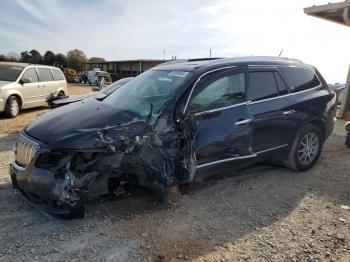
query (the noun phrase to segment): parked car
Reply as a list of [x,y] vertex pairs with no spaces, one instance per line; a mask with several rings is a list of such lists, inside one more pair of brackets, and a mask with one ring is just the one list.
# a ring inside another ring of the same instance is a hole
[[80,101],[91,98],[99,100],[103,100],[105,97],[113,92],[121,86],[131,80],[134,77],[130,77],[128,78],[124,78],[117,81],[102,89],[101,91],[89,93],[84,95],[73,95],[68,97],[51,95],[47,98],[48,106],[51,108],[56,108],[60,106],[66,105],[71,103]]
[[64,75],[60,69],[54,67],[21,63],[5,62],[0,62],[0,113],[4,112],[7,117],[16,117],[21,109],[43,106],[46,105],[46,97],[51,93],[68,96],[69,95],[67,87],[67,83]]
[[[88,81],[89,85],[96,86],[99,84],[99,79],[102,77],[104,77],[105,81],[105,85],[108,85],[112,83],[111,77],[110,74],[104,71],[100,71],[92,70],[93,71],[89,71],[88,76]],[[98,90],[93,90],[96,91],[100,91]]]
[[139,185],[163,194],[171,187],[191,182],[195,179],[214,174],[219,175],[226,171],[267,160],[280,162],[297,171],[304,171],[314,166],[320,156],[324,142],[333,130],[336,107],[336,96],[315,68],[297,60],[271,57],[249,57],[207,61],[189,62],[156,66],[123,85],[101,101],[90,99],[58,108],[41,116],[24,129],[16,143],[14,160],[10,169],[13,186],[18,189],[31,201],[48,212],[82,216],[86,201],[97,196],[113,192],[130,183]]

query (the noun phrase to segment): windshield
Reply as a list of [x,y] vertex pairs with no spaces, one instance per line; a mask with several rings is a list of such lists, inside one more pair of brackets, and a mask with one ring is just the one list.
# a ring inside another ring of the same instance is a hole
[[10,81],[12,82],[16,80],[23,69],[23,67],[19,66],[4,64],[0,64],[0,81]]
[[122,86],[103,100],[104,103],[109,104],[121,109],[133,111],[143,117],[147,116],[150,112],[152,107],[152,113],[160,113],[164,104],[171,98],[178,88],[180,86],[193,74],[189,72],[179,71],[165,71],[150,70],[140,75]]
[[107,94],[107,95],[110,94],[116,90],[121,86],[123,85],[132,79],[133,78],[124,78],[126,79],[121,79],[107,86],[102,89],[102,93]]

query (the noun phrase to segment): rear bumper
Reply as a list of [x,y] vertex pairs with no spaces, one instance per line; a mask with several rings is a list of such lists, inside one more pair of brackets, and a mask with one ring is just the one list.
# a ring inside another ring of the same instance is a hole
[[31,205],[42,210],[47,213],[53,215],[66,215],[77,214],[78,211],[83,213],[84,206],[82,201],[76,201],[73,205],[63,201],[62,198],[64,193],[59,190],[57,186],[57,180],[52,172],[42,169],[37,168],[34,164],[36,159],[35,159],[25,168],[20,167],[14,162],[10,166],[10,174],[13,187],[19,190],[25,198],[29,201]]

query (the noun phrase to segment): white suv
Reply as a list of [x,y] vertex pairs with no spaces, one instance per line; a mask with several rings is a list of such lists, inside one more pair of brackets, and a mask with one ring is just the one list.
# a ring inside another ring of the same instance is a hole
[[4,112],[7,117],[16,117],[21,109],[23,109],[47,105],[46,102],[46,98],[51,94],[66,96],[68,96],[67,82],[64,75],[60,69],[55,67],[42,65],[35,65],[23,63],[0,62],[0,113]]

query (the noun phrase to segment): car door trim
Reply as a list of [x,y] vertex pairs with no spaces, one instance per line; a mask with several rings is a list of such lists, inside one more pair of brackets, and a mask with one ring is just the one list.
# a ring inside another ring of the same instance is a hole
[[231,158],[228,158],[220,160],[209,162],[204,164],[198,165],[195,167],[198,169],[212,165],[214,165],[216,164],[228,162],[236,160],[246,159],[253,158],[257,156],[256,154],[250,154],[252,155],[240,156],[235,157]]
[[257,157],[260,153],[261,154],[271,151],[286,147],[288,146],[288,144],[284,144],[279,146],[256,152],[250,155],[233,157],[234,158],[228,158],[220,160],[210,162],[203,164],[197,165],[196,168],[198,169],[209,166],[227,162],[238,160],[253,158]]

